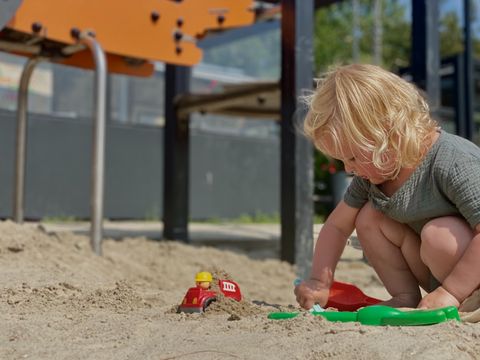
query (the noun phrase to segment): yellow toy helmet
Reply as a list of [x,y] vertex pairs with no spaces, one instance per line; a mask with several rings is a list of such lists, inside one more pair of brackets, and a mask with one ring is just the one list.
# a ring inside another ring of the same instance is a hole
[[204,271],[202,272],[198,272],[195,277],[195,281],[198,282],[212,282],[212,274],[209,272]]

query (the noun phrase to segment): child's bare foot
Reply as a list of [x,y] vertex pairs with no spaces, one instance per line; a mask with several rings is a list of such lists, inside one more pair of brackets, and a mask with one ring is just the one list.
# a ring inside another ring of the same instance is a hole
[[400,294],[391,298],[391,299],[384,301],[379,303],[379,305],[383,305],[392,307],[397,308],[416,308],[419,303],[421,299],[421,298],[420,294],[415,294],[408,293],[404,294]]

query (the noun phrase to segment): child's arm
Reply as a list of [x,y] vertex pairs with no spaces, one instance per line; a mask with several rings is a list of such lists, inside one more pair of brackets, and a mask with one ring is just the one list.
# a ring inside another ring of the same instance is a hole
[[304,282],[295,288],[298,303],[305,309],[310,309],[316,302],[323,306],[327,303],[328,299],[329,290],[333,281],[333,277],[336,266],[343,251],[348,238],[353,231],[356,217],[360,209],[352,208],[342,201],[338,205],[328,218],[322,227],[315,246],[315,250],[313,258],[310,279]]

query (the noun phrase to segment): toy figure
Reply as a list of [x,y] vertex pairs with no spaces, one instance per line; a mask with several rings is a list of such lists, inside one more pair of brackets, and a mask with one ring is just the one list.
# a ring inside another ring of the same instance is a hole
[[212,274],[209,272],[204,271],[202,272],[198,272],[195,277],[195,280],[197,287],[201,287],[201,288],[206,290],[210,288],[212,280]]
[[197,313],[201,313],[214,301],[216,301],[219,293],[223,294],[225,297],[233,299],[237,301],[241,301],[242,297],[238,284],[231,280],[221,279],[218,280],[216,290],[211,288],[211,284],[213,280],[213,275],[209,272],[203,271],[197,273],[195,277],[196,286],[188,289],[181,304],[178,309],[178,312]]

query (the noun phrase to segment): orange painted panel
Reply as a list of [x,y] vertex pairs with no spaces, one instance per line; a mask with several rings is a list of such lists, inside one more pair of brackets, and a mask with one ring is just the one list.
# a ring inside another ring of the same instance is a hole
[[25,33],[34,33],[31,26],[35,23],[42,24],[38,34],[52,40],[72,45],[76,41],[71,35],[72,27],[83,31],[90,30],[94,32],[100,44],[107,53],[188,66],[198,63],[201,59],[201,51],[196,45],[196,39],[204,34],[206,30],[243,26],[254,23],[253,0],[186,0],[180,1],[160,0],[24,0],[14,17],[7,25],[8,28]]
[[[148,60],[138,64],[133,65],[126,62],[123,56],[116,55],[107,53],[106,55],[107,67],[109,72],[133,76],[146,77],[153,75],[155,68],[154,64]],[[74,54],[66,58],[53,58],[49,61],[53,63],[87,69],[95,69],[95,63],[92,54],[88,49]],[[13,54],[23,56],[32,57],[29,55],[14,51]]]
[[[109,72],[122,74],[126,75],[146,77],[153,75],[154,71],[154,63],[147,61],[137,65],[131,65],[126,62],[122,56],[107,53],[106,57],[108,70]],[[63,59],[54,59],[53,62],[60,64],[78,67],[88,69],[94,69],[95,65],[93,57],[89,50],[85,50]]]

